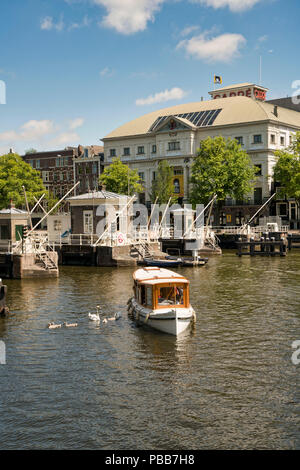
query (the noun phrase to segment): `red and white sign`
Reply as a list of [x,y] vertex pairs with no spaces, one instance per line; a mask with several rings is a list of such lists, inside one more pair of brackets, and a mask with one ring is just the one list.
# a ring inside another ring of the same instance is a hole
[[260,87],[256,85],[249,85],[251,86],[238,88],[239,87],[229,87],[226,90],[225,88],[211,92],[210,93],[213,99],[216,99],[232,97],[242,97],[240,96],[246,97],[253,98],[258,100],[265,101],[266,97],[267,89]]

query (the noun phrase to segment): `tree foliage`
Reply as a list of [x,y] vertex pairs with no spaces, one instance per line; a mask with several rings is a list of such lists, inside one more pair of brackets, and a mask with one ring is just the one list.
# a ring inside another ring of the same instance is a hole
[[253,190],[255,178],[256,170],[250,159],[249,155],[242,149],[235,139],[225,139],[220,136],[215,138],[208,138],[202,141],[200,147],[197,151],[197,155],[192,166],[191,175],[192,190],[190,199],[193,204],[206,204],[216,193],[218,202],[224,201],[227,196],[239,200],[241,200]]
[[99,179],[99,182],[106,185],[106,190],[120,194],[127,194],[131,195],[143,192],[143,187],[140,182],[140,178],[136,170],[130,169],[127,165],[123,164],[119,158],[114,158],[112,164],[105,168],[102,174]]
[[299,207],[300,205],[300,132],[298,132],[294,141],[291,145],[287,150],[277,151],[274,153],[277,158],[277,162],[274,169],[274,180],[280,183],[281,188],[279,192],[279,197],[285,198],[286,197],[290,198],[294,198]]
[[16,207],[21,207],[25,204],[25,200],[23,186],[25,187],[27,198],[29,204],[35,204],[34,197],[39,198],[46,192],[43,182],[38,171],[34,169],[17,154],[8,154],[0,157],[0,208],[7,208],[12,200]]
[[151,201],[155,203],[156,197],[158,204],[167,204],[171,196],[171,204],[175,203],[178,199],[174,192],[174,185],[173,180],[174,174],[172,169],[169,164],[166,160],[159,161],[158,167],[156,172],[156,176],[155,180],[153,180],[152,184]]
[[25,151],[25,155],[33,154],[37,153],[37,150],[33,148],[30,148]]

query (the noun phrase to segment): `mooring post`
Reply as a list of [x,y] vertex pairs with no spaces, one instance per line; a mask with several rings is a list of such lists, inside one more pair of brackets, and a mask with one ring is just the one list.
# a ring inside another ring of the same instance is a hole
[[241,257],[242,255],[242,239],[243,238],[239,237],[238,242],[239,242],[238,245],[238,256]]
[[288,250],[291,251],[292,247],[292,234],[288,234]]
[[270,252],[271,254],[275,254],[276,250],[275,239],[275,237],[271,237],[271,242],[272,242],[270,246]]
[[255,254],[255,242],[254,237],[250,237],[250,256],[254,256]]

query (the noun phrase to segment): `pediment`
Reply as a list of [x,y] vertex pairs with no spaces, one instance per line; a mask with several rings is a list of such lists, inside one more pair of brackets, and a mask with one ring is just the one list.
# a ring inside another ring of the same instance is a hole
[[189,121],[183,118],[181,118],[177,116],[166,116],[158,119],[152,126],[150,131],[155,133],[162,132],[175,132],[183,130],[190,130],[194,129],[194,128],[193,124]]

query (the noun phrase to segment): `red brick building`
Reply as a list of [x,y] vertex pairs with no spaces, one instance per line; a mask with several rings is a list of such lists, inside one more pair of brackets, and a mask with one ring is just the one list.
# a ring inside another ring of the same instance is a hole
[[90,146],[84,147],[79,144],[78,148],[74,147],[68,147],[62,150],[41,152],[26,154],[22,158],[34,168],[40,171],[46,189],[57,198],[61,198],[73,187],[75,183],[79,181],[80,185],[76,189],[76,194],[86,193],[90,190],[97,190],[99,177],[102,171],[102,162],[104,157],[103,152],[103,147],[99,146]]

